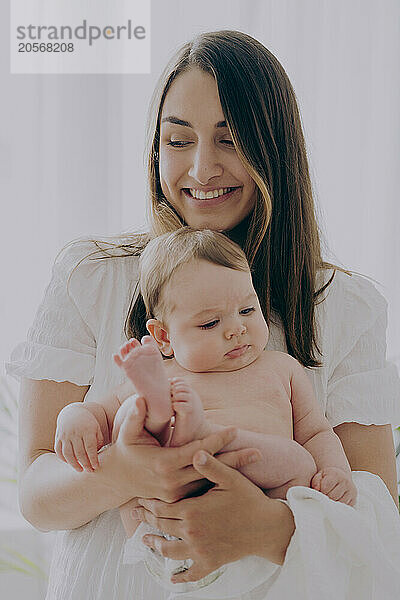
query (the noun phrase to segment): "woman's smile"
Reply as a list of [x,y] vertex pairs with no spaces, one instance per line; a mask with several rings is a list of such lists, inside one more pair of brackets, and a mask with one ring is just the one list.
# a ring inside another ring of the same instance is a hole
[[192,205],[193,207],[202,208],[209,208],[215,206],[217,206],[230,199],[235,195],[239,195],[241,191],[241,187],[228,187],[224,188],[217,188],[209,192],[204,192],[194,188],[184,188],[183,191],[187,199],[187,203]]

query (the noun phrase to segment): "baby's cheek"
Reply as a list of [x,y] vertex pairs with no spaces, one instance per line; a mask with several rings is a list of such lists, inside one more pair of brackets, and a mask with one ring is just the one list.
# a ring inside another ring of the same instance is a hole
[[210,347],[203,345],[195,344],[190,348],[188,348],[181,354],[182,362],[176,357],[179,364],[188,370],[195,372],[200,372],[205,371],[213,367],[215,362],[214,357],[215,351],[214,353]]

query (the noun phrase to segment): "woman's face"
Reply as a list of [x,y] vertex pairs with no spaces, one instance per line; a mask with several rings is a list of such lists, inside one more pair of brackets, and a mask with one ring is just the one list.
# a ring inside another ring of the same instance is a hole
[[170,88],[165,99],[161,116],[161,130],[159,154],[160,180],[163,193],[166,198],[188,225],[197,229],[207,228],[220,231],[227,231],[232,229],[248,215],[254,207],[256,195],[256,186],[239,159],[233,144],[222,110],[214,77],[196,68],[177,76]]

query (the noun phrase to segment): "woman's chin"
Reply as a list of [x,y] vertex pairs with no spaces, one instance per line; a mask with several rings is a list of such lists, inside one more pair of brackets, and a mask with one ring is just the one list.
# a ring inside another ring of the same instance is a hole
[[209,229],[213,231],[220,232],[224,233],[236,229],[241,222],[240,218],[235,220],[229,219],[223,219],[216,217],[208,217],[206,218],[202,217],[198,218],[194,217],[188,217],[185,221],[187,225],[194,229]]

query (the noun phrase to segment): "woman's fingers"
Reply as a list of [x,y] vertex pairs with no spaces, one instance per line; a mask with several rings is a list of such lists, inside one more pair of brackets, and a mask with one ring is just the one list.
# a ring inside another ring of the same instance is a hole
[[[137,500],[138,508],[135,510],[145,509],[144,513],[140,513],[139,519],[143,515],[148,512],[154,515],[154,517],[161,519],[163,518],[170,519],[181,520],[185,517],[182,512],[182,503],[190,501],[189,499],[179,501],[179,507],[177,503],[167,503],[161,500],[151,498],[153,499],[138,498]],[[136,518],[136,514],[132,515]]]
[[[142,436],[143,432],[146,415],[146,404],[144,398],[140,397],[136,397],[132,407],[126,415],[121,425],[118,437],[118,440],[127,445],[131,445],[136,443],[138,438]],[[128,398],[125,402],[130,400]]]
[[181,537],[182,531],[182,520],[168,519],[157,517],[152,513],[148,511],[143,508],[138,507],[132,511],[133,518],[138,519],[146,523],[164,533],[177,537]]
[[196,440],[178,448],[172,448],[170,449],[173,454],[176,468],[181,468],[193,464],[193,457],[196,452],[200,450],[204,450],[213,455],[235,439],[237,433],[237,429],[233,427],[230,427],[212,434],[201,440]]
[[[205,478],[221,487],[230,487],[237,476],[243,477],[236,470],[218,460],[218,459],[203,451],[196,453],[193,460],[193,466]],[[251,454],[247,458],[247,463],[255,462],[261,458],[260,452],[254,449]]]
[[190,551],[184,541],[180,540],[167,540],[159,536],[151,535],[147,535],[142,538],[143,543],[147,546],[158,552],[164,557],[179,560],[190,559]]
[[261,452],[255,448],[251,448],[247,449],[244,449],[222,453],[215,457],[218,461],[226,465],[235,469],[239,469],[258,460],[262,458]]

